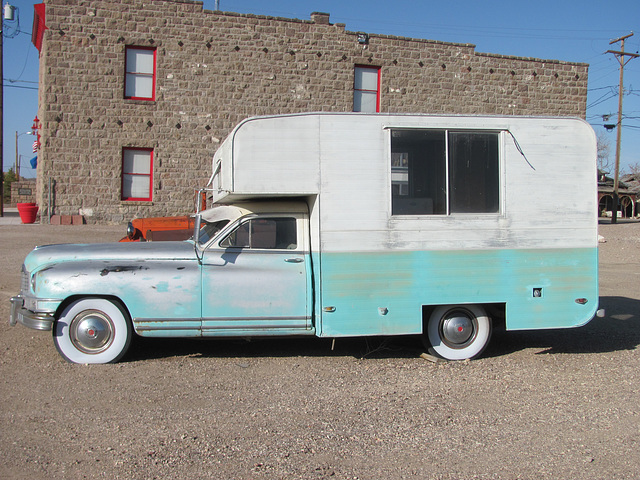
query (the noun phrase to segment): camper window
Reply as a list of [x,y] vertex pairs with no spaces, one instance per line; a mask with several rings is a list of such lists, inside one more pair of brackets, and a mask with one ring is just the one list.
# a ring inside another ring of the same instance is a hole
[[455,213],[499,213],[499,177],[498,132],[430,130],[393,130],[391,137],[391,171],[392,215],[445,215]]

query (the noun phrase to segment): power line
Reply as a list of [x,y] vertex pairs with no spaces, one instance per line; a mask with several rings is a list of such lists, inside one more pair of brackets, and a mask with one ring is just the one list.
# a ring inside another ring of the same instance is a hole
[[601,104],[613,98],[615,98],[616,94],[612,92],[609,93],[602,96],[589,105],[588,104],[587,109],[589,109]]
[[23,80],[15,79],[3,78],[3,82],[16,83],[24,83],[37,84],[40,82],[36,81]]
[[33,87],[14,85],[3,85],[3,88],[14,88],[32,90],[38,90],[38,87]]

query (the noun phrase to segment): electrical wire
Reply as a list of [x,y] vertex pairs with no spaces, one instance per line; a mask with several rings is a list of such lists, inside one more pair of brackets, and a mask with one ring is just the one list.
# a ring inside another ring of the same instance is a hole
[[524,152],[519,143],[514,135],[510,130],[505,130],[509,133],[513,140],[515,146],[518,151],[522,156],[531,169],[536,170],[535,168],[530,162],[527,158]]
[[611,92],[608,94],[606,94],[602,96],[589,105],[588,104],[587,109],[589,109],[601,104],[607,101],[616,97],[616,93]]
[[19,81],[23,74],[26,68],[31,50],[32,42],[28,44],[27,52],[25,56],[25,60],[21,71],[17,78],[9,80],[12,83]]
[[32,87],[13,85],[3,85],[3,88],[14,88],[32,90],[38,90],[38,87]]

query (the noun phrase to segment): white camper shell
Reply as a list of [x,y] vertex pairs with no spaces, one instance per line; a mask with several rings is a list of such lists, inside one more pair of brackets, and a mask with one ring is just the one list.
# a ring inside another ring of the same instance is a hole
[[211,184],[214,202],[226,204],[267,199],[305,203],[309,211],[310,281],[314,333],[326,337],[425,333],[438,352],[447,358],[466,358],[479,354],[490,335],[490,317],[505,317],[508,330],[571,327],[586,324],[596,313],[598,302],[597,275],[597,239],[596,138],[588,123],[574,118],[314,113],[251,118],[239,123],[214,155]]

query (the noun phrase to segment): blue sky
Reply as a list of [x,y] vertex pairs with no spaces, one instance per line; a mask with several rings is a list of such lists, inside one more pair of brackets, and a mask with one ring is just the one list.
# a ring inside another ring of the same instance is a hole
[[[331,23],[345,23],[348,31],[361,31],[453,42],[475,44],[477,52],[590,63],[587,121],[610,142],[611,164],[615,157],[616,131],[605,133],[602,115],[612,115],[611,123],[616,123],[618,104],[619,62],[607,50],[619,50],[620,44],[609,45],[609,41],[636,31],[635,35],[626,40],[625,51],[635,53],[640,52],[640,0],[619,0],[613,3],[600,0],[543,0],[533,1],[462,0],[436,1],[418,0],[371,0],[364,2],[341,0],[219,0],[220,10],[306,19],[315,11],[330,13]],[[22,133],[29,131],[37,111],[38,52],[30,42],[33,17],[33,1],[9,0],[17,9],[18,21],[4,22],[4,139],[3,143],[5,172],[15,164],[15,132]],[[640,164],[640,58],[629,61],[624,70],[624,94],[621,164],[622,171],[634,164]],[[34,137],[20,134],[18,142],[22,176],[35,176],[28,163]],[[204,8],[214,10],[216,0],[204,0]]]

